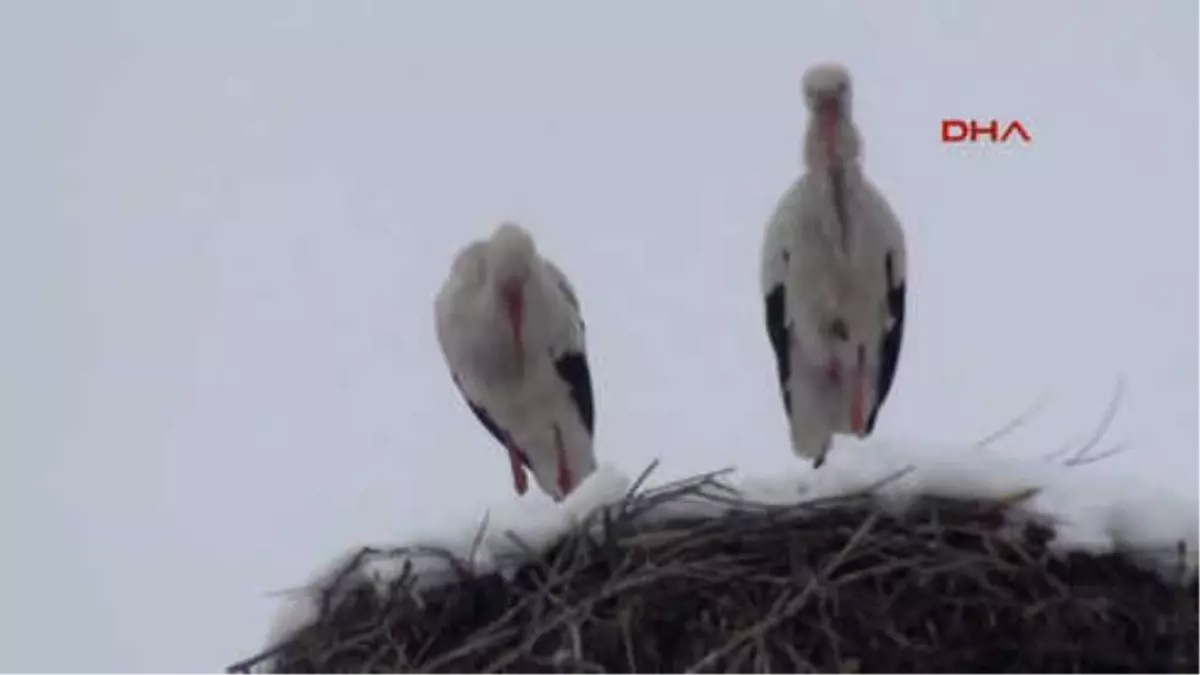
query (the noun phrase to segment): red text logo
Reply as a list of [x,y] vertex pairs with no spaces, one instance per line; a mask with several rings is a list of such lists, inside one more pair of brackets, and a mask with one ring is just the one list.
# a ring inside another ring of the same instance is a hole
[[943,119],[941,125],[941,137],[943,143],[977,143],[984,139],[992,143],[1022,142],[1028,144],[1032,142],[1032,138],[1026,127],[1019,120],[1007,121],[1000,121],[995,119],[983,120]]

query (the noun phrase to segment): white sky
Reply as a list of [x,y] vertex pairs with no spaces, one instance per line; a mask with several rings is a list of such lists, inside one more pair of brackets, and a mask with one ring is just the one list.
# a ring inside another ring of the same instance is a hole
[[[759,248],[767,215],[799,166],[801,71],[816,60],[839,60],[851,67],[868,169],[907,225],[911,258],[910,311],[901,369],[877,434],[944,441],[979,439],[1048,392],[1052,403],[1006,450],[1038,456],[1093,428],[1121,374],[1129,388],[1112,440],[1131,442],[1133,451],[1086,470],[1124,473],[1195,497],[1197,482],[1197,10],[1195,2],[626,2],[584,3],[134,2],[7,1],[0,5],[0,310],[0,528],[8,542],[0,580],[0,670],[216,670],[258,648],[275,602],[266,593],[296,584],[329,556],[357,542],[405,536],[511,496],[507,460],[457,398],[434,340],[431,301],[455,249],[509,217],[526,224],[573,279],[585,306],[598,411],[598,452],[634,474],[657,456],[665,478],[737,464],[754,474],[792,465],[757,288]],[[942,117],[1019,118],[1035,136],[1032,146],[949,148],[938,140]]]

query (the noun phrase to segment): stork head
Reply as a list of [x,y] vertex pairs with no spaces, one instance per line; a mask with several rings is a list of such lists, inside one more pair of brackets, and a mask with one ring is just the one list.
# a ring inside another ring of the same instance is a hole
[[810,116],[809,132],[806,141],[806,159],[810,165],[816,161],[830,165],[857,158],[860,150],[860,140],[851,120],[852,88],[849,72],[844,66],[834,63],[823,63],[811,67],[805,72],[802,82],[803,92]]
[[504,222],[496,229],[489,241],[489,257],[494,291],[512,332],[514,346],[520,359],[524,353],[523,343],[526,289],[536,258],[536,247],[530,234],[516,223]]

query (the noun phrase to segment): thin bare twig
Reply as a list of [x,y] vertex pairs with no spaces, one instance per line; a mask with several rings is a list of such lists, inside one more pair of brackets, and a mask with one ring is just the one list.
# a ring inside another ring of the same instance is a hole
[[692,673],[699,672],[741,644],[744,640],[751,639],[790,617],[806,603],[819,584],[829,579],[841,564],[849,553],[869,531],[878,519],[878,513],[872,513],[863,522],[856,532],[834,557],[818,574],[813,577],[799,594],[759,623],[735,635],[723,646],[714,650],[690,667],[685,672]]
[[1081,464],[1090,463],[1089,454],[1099,443],[1107,433],[1116,417],[1120,402],[1124,394],[1125,380],[1122,376],[1117,382],[1114,392],[1097,428],[1090,438],[1082,445],[1080,449],[1064,462],[1064,466],[1076,466]]
[[1031,406],[997,430],[989,434],[974,444],[975,448],[983,448],[1005,436],[1010,434],[1023,425],[1035,414],[1041,411],[1049,401],[1049,394],[1044,392]]

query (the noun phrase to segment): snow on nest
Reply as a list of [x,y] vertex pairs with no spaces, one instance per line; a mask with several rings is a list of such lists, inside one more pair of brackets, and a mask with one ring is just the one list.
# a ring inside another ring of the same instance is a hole
[[[286,592],[268,634],[266,649],[279,645],[316,620],[328,590],[340,581],[371,582],[381,595],[408,568],[419,578],[419,586],[428,586],[452,579],[454,572],[444,557],[421,554],[420,549],[445,551],[470,564],[479,574],[495,571],[509,572],[529,555],[543,552],[598,509],[620,502],[633,486],[630,478],[610,464],[602,464],[561,503],[553,502],[538,493],[488,509],[483,522],[470,522],[444,535],[408,542],[366,547],[375,552],[363,554],[364,545],[354,546],[317,571],[303,586]],[[397,548],[414,550],[412,554],[396,555]],[[269,659],[256,669],[260,671],[271,668]],[[344,574],[358,558],[348,580]],[[341,583],[341,587],[351,587],[354,583]]]
[[[874,486],[882,503],[901,510],[916,496],[970,499],[1002,499],[1037,489],[1020,503],[1019,512],[1052,523],[1056,532],[1054,549],[1103,553],[1118,549],[1141,553],[1134,557],[1162,571],[1178,572],[1178,545],[1186,545],[1187,574],[1195,575],[1200,524],[1196,500],[1161,493],[1157,488],[1099,477],[1086,471],[1045,461],[1005,458],[985,449],[959,445],[942,448],[877,440],[842,439],[820,472],[796,463],[773,477],[742,478],[729,483],[741,498],[752,502],[781,505],[857,492]],[[522,561],[546,550],[595,511],[622,501],[634,482],[612,464],[604,463],[561,504],[534,496],[513,500],[489,510],[483,522],[472,522],[442,536],[397,545],[372,547],[376,553],[362,555],[363,547],[357,545],[320,570],[300,589],[288,592],[269,630],[267,649],[280,644],[317,619],[323,597],[359,555],[359,562],[351,573],[355,580],[373,583],[380,594],[410,565],[424,587],[453,577],[446,560],[418,553],[395,555],[395,548],[445,550],[472,564],[476,572],[510,572]],[[654,517],[717,515],[731,507],[708,500],[684,498],[657,506]]]

